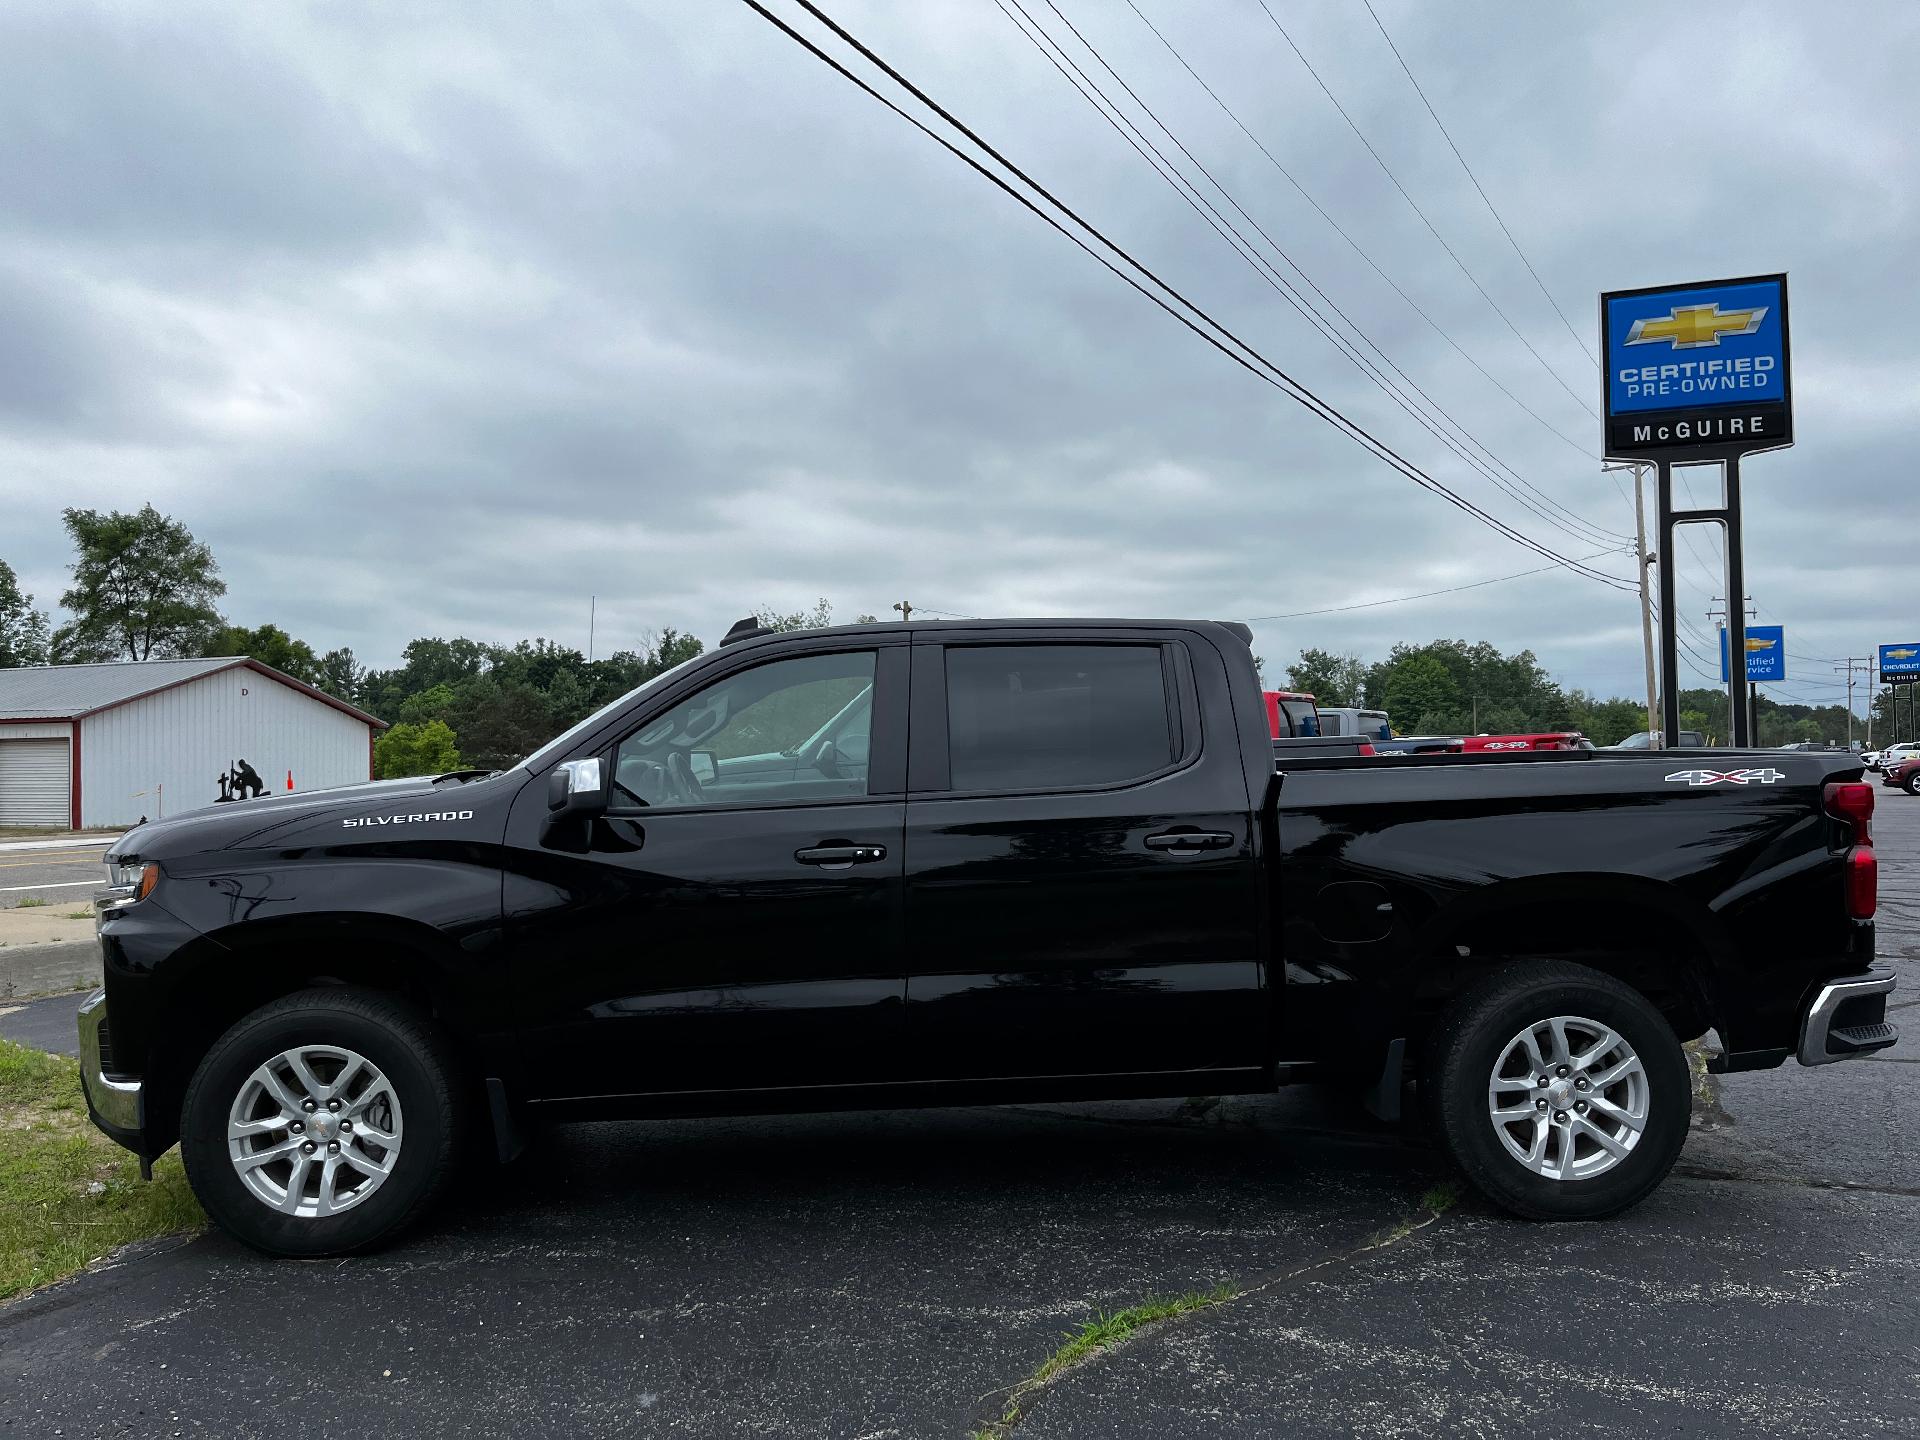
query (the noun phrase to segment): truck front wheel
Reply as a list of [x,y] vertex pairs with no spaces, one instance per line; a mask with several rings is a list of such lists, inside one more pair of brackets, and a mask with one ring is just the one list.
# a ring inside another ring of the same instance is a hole
[[381,992],[317,988],[281,997],[237,1022],[208,1050],[189,1085],[183,1102],[182,1151],[191,1187],[213,1220],[242,1241],[270,1255],[312,1257],[360,1251],[388,1239],[424,1212],[439,1195],[451,1172],[461,1119],[448,1049],[437,1028],[401,1000]]
[[1448,1008],[1434,1032],[1425,1069],[1438,1125],[1452,1155],[1475,1187],[1513,1214],[1532,1219],[1594,1219],[1613,1215],[1637,1203],[1658,1186],[1673,1166],[1686,1139],[1691,1107],[1690,1076],[1682,1047],[1663,1015],[1638,992],[1597,970],[1562,962],[1538,962],[1505,967],[1463,993]]

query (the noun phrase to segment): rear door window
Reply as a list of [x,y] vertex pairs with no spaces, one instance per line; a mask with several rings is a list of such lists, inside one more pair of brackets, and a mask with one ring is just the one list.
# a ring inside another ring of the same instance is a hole
[[950,787],[957,791],[1031,790],[1127,783],[1166,769],[1178,758],[1179,747],[1170,700],[1172,692],[1162,647],[1154,645],[1035,645],[1027,646],[957,646],[946,649]]

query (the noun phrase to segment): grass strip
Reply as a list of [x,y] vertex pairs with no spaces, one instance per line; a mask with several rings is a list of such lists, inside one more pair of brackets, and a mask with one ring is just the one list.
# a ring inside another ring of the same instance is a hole
[[1027,1398],[1066,1370],[1094,1354],[1118,1344],[1143,1327],[1232,1299],[1239,1292],[1224,1284],[1212,1290],[1165,1298],[1153,1298],[1119,1311],[1099,1314],[1072,1333],[1034,1372],[1011,1391],[1001,1416],[972,1433],[971,1440],[1003,1440],[1022,1419]]
[[204,1225],[206,1218],[188,1188],[177,1153],[162,1157],[152,1183],[140,1181],[138,1159],[100,1134],[89,1121],[80,1089],[78,1061],[0,1040],[0,1301],[66,1277],[126,1243]]

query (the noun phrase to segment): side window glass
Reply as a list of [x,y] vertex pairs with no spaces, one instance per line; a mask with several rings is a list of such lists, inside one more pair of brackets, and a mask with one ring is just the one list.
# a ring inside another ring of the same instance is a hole
[[627,738],[618,747],[614,764],[612,808],[789,803],[868,794],[868,761],[876,656],[872,650],[781,659],[731,675],[686,699]]
[[1039,789],[1129,782],[1164,769],[1176,758],[1161,647],[1148,645],[955,646],[946,650],[950,778],[953,790]]

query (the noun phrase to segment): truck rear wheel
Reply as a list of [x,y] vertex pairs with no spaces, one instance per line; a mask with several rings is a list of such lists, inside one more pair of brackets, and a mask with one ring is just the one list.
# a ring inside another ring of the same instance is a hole
[[452,1171],[461,1118],[447,1045],[435,1027],[400,999],[380,992],[317,988],[281,997],[237,1022],[208,1050],[186,1091],[182,1119],[182,1152],[191,1187],[211,1217],[236,1238],[271,1255],[307,1257],[349,1253],[377,1245],[419,1217],[437,1198]]
[[1674,1165],[1686,1138],[1691,1108],[1690,1075],[1680,1043],[1662,1014],[1638,992],[1599,971],[1564,962],[1539,962],[1504,968],[1456,998],[1437,1025],[1429,1049],[1430,1102],[1450,1152],[1475,1187],[1509,1212],[1529,1219],[1597,1219],[1624,1211],[1655,1189]]

